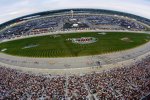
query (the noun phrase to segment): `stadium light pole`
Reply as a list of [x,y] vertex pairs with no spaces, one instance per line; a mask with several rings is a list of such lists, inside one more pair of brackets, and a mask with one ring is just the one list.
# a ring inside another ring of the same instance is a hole
[[71,15],[73,19],[74,12],[75,11],[71,10]]

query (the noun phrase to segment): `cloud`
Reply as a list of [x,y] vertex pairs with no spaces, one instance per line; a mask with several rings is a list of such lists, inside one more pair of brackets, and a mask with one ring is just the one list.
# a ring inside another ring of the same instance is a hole
[[148,0],[106,0],[108,1],[104,0],[0,0],[0,9],[2,9],[0,13],[0,23],[2,23],[15,18],[29,14],[38,12],[50,10],[54,9],[71,8],[97,8],[114,10],[126,12],[139,15],[150,19],[150,15],[149,11],[150,7],[150,1]]

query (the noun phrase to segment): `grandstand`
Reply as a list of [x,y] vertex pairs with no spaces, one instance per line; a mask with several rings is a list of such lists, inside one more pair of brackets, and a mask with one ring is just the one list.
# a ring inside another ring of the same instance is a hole
[[134,64],[130,66],[125,66],[120,68],[116,68],[109,71],[99,72],[81,75],[56,75],[58,76],[50,75],[38,75],[40,74],[35,75],[30,73],[25,73],[18,70],[7,68],[5,66],[1,66],[0,69],[1,77],[0,75],[1,83],[1,89],[0,93],[1,95],[0,99],[27,99],[25,98],[32,99],[47,99],[66,100],[70,99],[77,100],[90,100],[88,99],[97,100],[116,99],[121,100],[125,100],[132,99],[139,100],[140,98],[144,100],[149,100],[143,97],[147,96],[150,91],[150,81],[149,83],[150,74],[149,76],[150,70],[150,56],[147,56],[146,58],[141,61],[139,61]]
[[[0,35],[0,40],[4,39],[8,39],[23,36],[25,36],[51,32],[65,31],[80,30],[120,30],[139,31],[144,31],[149,30],[150,26],[149,28],[150,23],[148,19],[142,18],[135,15],[128,14],[119,12],[111,11],[97,9],[68,9],[66,10],[62,10],[38,13],[38,14],[29,15],[24,17],[13,20],[11,24],[7,25],[11,27],[4,28]],[[1,25],[1,28],[5,26],[6,23],[5,23]],[[71,10],[75,11],[74,12],[73,17],[72,15]],[[75,25],[78,27],[73,27]]]

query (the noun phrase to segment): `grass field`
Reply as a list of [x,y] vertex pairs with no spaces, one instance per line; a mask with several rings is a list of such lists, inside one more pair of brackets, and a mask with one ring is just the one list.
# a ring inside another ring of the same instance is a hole
[[[6,53],[8,54],[20,56],[37,57],[67,57],[78,56],[93,55],[106,53],[118,51],[132,48],[136,47],[150,41],[150,36],[149,34],[139,33],[135,33],[115,32],[108,32],[105,34],[98,34],[98,32],[87,32],[85,33],[75,33],[65,34],[42,36],[29,38],[18,40],[11,41],[3,43],[0,44],[0,52]],[[89,44],[80,44],[72,43],[72,41],[70,40],[66,40],[69,38],[80,38],[83,37],[93,37],[97,39],[97,41],[93,43]]]

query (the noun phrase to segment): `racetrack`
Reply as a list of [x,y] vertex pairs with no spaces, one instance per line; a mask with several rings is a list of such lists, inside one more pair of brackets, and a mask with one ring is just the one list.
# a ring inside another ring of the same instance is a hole
[[[30,71],[34,72],[35,70],[38,72],[51,73],[55,73],[59,74],[61,72],[68,72],[70,70],[74,70],[72,71],[73,73],[75,69],[76,71],[74,72],[92,70],[90,69],[92,68],[96,68],[100,66],[95,62],[99,61],[101,62],[101,66],[105,66],[109,65],[111,66],[105,68],[113,68],[113,65],[115,65],[119,63],[123,62],[126,64],[130,64],[126,62],[135,62],[136,59],[141,56],[147,54],[149,54],[150,50],[150,42],[149,42],[136,48],[131,49],[118,52],[104,54],[100,55],[90,56],[74,57],[60,58],[39,58],[21,57],[13,56],[1,53],[0,54],[0,58],[1,64],[5,64],[8,66],[13,66],[13,68],[22,69],[22,67],[24,71]],[[106,69],[103,67],[99,69],[101,70]]]

